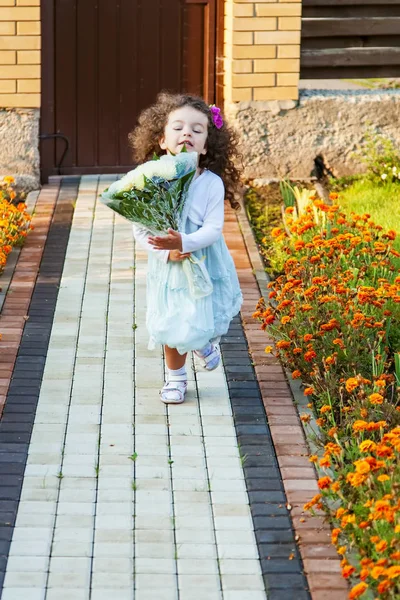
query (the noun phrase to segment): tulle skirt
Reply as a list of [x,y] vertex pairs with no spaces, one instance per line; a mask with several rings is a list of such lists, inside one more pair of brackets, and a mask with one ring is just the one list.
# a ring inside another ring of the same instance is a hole
[[[210,341],[216,341],[227,332],[232,318],[238,314],[243,300],[235,267],[222,235],[219,239],[209,247],[193,253],[199,260],[203,258],[213,285],[213,290],[210,295],[196,299],[190,293],[187,277],[180,262],[163,262],[156,258],[154,254],[149,253],[147,283],[147,308],[146,323],[150,338],[149,347],[151,348],[158,344],[166,345],[177,350],[181,354],[204,347]],[[199,227],[187,219],[186,233],[195,232]]]

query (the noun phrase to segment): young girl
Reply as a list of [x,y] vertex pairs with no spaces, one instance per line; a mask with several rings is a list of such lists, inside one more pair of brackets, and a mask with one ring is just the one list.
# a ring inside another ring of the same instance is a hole
[[[138,126],[130,135],[136,162],[151,160],[154,154],[170,153],[178,154],[185,145],[187,152],[197,152],[199,156],[198,169],[190,186],[182,218],[181,232],[170,230],[166,236],[153,236],[144,227],[134,224],[133,229],[137,243],[148,251],[147,300],[146,324],[150,335],[150,344],[164,344],[168,376],[160,395],[164,403],[180,403],[184,401],[187,384],[185,363],[187,352],[194,350],[206,370],[213,370],[219,365],[220,357],[217,341],[228,331],[230,321],[240,311],[242,296],[234,264],[222,235],[224,219],[224,202],[225,196],[236,209],[238,205],[233,198],[239,183],[239,175],[232,160],[236,152],[236,137],[222,120],[219,109],[208,106],[200,97],[162,92],[158,97],[156,103],[141,113]],[[213,284],[213,293],[197,300],[192,297],[187,286],[182,287],[181,262],[192,254],[203,260]]]

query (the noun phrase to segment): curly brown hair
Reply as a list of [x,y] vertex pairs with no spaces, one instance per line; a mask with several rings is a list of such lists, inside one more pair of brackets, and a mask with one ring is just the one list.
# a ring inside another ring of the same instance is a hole
[[137,126],[129,135],[129,140],[134,151],[134,160],[140,163],[151,160],[154,155],[163,153],[158,143],[163,136],[170,112],[185,106],[189,106],[205,114],[208,118],[207,154],[200,156],[199,167],[208,169],[221,177],[225,185],[226,197],[234,209],[238,209],[240,205],[235,199],[240,189],[240,178],[238,170],[233,160],[238,156],[238,136],[225,122],[221,128],[217,129],[213,122],[210,108],[202,98],[186,94],[176,94],[163,91],[157,97],[156,103],[143,111],[139,117]]

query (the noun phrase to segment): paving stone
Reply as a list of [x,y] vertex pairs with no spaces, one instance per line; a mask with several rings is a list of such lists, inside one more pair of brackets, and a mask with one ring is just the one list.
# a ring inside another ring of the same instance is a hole
[[300,574],[292,573],[285,573],[284,577],[280,574],[273,574],[269,573],[264,575],[265,586],[267,591],[272,588],[283,589],[291,589],[294,596],[298,589],[305,590],[307,587],[306,581],[304,576]]

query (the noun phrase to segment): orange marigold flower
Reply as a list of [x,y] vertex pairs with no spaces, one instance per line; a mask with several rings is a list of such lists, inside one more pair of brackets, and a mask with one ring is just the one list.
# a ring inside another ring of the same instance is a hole
[[388,427],[386,421],[379,421],[377,422],[371,422],[367,423],[367,428],[365,428],[369,431],[376,431],[382,428]]
[[304,423],[309,423],[311,419],[311,415],[307,414],[302,414],[300,417],[301,421]]
[[282,229],[280,227],[276,227],[271,230],[271,236],[277,238],[275,237],[279,237],[282,233],[284,233]]
[[368,521],[363,521],[359,523],[359,528],[362,529],[366,529],[369,525]]
[[326,422],[325,419],[321,418],[317,418],[319,419],[316,419],[315,423],[316,423],[318,427],[320,427],[324,426]]
[[296,242],[294,244],[294,248],[296,251],[300,250],[305,247],[305,242],[301,240],[296,240]]
[[[386,569],[386,570],[385,574],[388,579],[394,579],[400,576],[400,566],[395,565]],[[397,555],[400,553],[398,552],[395,554]]]
[[292,352],[294,354],[298,354],[302,353],[302,348],[298,347],[295,347]]
[[385,482],[390,480],[390,477],[388,475],[384,474],[380,475],[379,475],[377,479],[381,482]]
[[7,176],[3,178],[3,181],[6,183],[10,184],[15,182],[15,181],[14,177],[10,176]]
[[318,480],[318,485],[319,489],[327,489],[329,488],[331,483],[332,483],[332,479],[330,477],[326,476],[321,478]]
[[303,393],[304,393],[305,396],[309,396],[314,394],[315,392],[314,388],[312,387],[309,387],[305,388]]
[[374,441],[370,440],[364,440],[359,446],[360,451],[363,452],[370,452],[374,451],[376,447],[376,443]]
[[310,502],[307,503],[303,506],[304,510],[309,510],[314,506],[319,503],[322,498],[322,496],[321,494],[317,494],[312,498]]
[[313,339],[313,335],[311,334],[305,334],[303,337],[304,342],[308,342],[312,340]]
[[345,553],[347,549],[346,546],[342,546],[338,548],[337,551],[338,554],[343,556]]
[[382,395],[378,393],[374,393],[369,396],[369,401],[374,405],[378,405],[382,404],[384,399]]
[[336,493],[340,490],[340,486],[339,482],[334,482],[331,486],[331,490]]
[[384,573],[385,569],[383,566],[376,566],[371,570],[370,574],[373,579],[377,579]]
[[346,480],[353,486],[351,487],[358,487],[363,484],[366,480],[367,478],[364,474],[351,472],[347,474]]
[[341,533],[341,529],[337,528],[334,528],[331,533],[331,536],[332,544],[336,544],[338,540],[339,534]]
[[346,565],[342,570],[342,576],[347,579],[348,578],[355,572],[355,568],[351,565]]
[[356,468],[356,472],[361,474],[365,474],[370,472],[371,468],[369,464],[366,460],[358,460],[353,463],[354,464]]
[[330,437],[335,437],[333,436],[337,433],[338,429],[337,427],[333,427],[328,430],[327,435]]
[[371,536],[371,539],[370,537],[371,542],[375,544],[380,540],[379,536],[374,535],[376,536]]
[[304,358],[307,362],[311,362],[316,356],[316,352],[313,350],[309,350],[304,354]]
[[272,353],[273,349],[273,347],[269,345],[269,347],[268,345],[265,349],[265,353],[269,354]]
[[387,549],[388,545],[386,540],[380,540],[375,546],[377,552],[383,552]]
[[324,446],[325,450],[325,454],[329,455],[333,454],[337,456],[340,456],[342,450],[341,446],[335,443],[329,442]]
[[377,455],[378,456],[382,458],[385,457],[389,458],[393,458],[393,452],[392,448],[384,444],[380,444],[376,447],[375,451]]
[[332,407],[329,405],[323,405],[320,409],[319,413],[324,414],[328,412],[332,411]]
[[320,467],[327,468],[329,468],[331,465],[331,461],[330,461],[328,456],[325,456],[321,458],[319,462]]
[[368,415],[368,410],[366,408],[362,408],[360,411],[360,415],[362,418],[366,418]]
[[358,431],[363,431],[367,429],[368,425],[369,424],[365,421],[361,420],[356,420],[353,425],[353,431],[357,432]]
[[337,345],[342,349],[346,348],[343,342],[340,338],[335,338],[332,343],[335,345]]
[[381,582],[380,582],[377,589],[380,594],[384,594],[386,592],[391,588],[393,584],[389,580],[385,580]]
[[382,388],[386,387],[386,381],[383,379],[379,379],[374,382],[377,387],[382,387]]
[[296,370],[292,372],[292,377],[293,379],[297,379],[301,377],[301,372],[298,370]]
[[386,244],[385,244],[381,242],[374,242],[374,248],[377,253],[383,253],[385,252],[387,248]]
[[345,385],[347,391],[350,393],[356,388],[358,387],[359,383],[359,381],[355,378],[348,378]]
[[316,455],[311,455],[308,460],[310,461],[308,462],[316,463],[318,460],[318,456]]
[[[390,558],[394,560],[398,560],[399,562],[400,558],[400,551],[395,551],[397,552],[393,552],[390,556]],[[400,569],[400,565],[399,567],[396,568]]]
[[281,318],[281,323],[284,325],[290,322],[291,320],[291,318],[290,317],[286,315]]
[[291,342],[285,340],[281,340],[276,343],[276,347],[280,349],[286,349],[290,347],[291,343]]
[[368,585],[364,582],[360,582],[351,589],[349,595],[349,600],[353,600],[358,598],[362,596],[368,588]]

